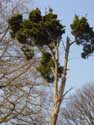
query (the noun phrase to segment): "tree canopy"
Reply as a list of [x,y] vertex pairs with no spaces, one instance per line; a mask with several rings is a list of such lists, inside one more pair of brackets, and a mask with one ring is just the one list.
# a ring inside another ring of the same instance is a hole
[[94,52],[94,34],[92,26],[91,28],[86,18],[85,17],[81,17],[80,19],[80,17],[76,15],[74,18],[72,25],[71,23],[72,34],[74,35],[75,39],[77,45],[82,45],[83,46],[83,50],[81,54],[82,58],[86,58],[91,54]]
[[[48,82],[52,82],[53,80],[53,75],[51,69],[51,67],[54,67],[54,65],[52,57],[50,51],[42,51],[42,49],[45,45],[46,46],[53,51],[54,51],[55,47],[55,45],[59,44],[62,36],[65,32],[64,26],[63,26],[57,18],[57,15],[53,13],[54,12],[50,9],[49,8],[49,12],[43,16],[42,17],[41,11],[37,8],[33,10],[29,13],[29,15],[28,19],[23,19],[23,16],[21,14],[17,14],[8,19],[8,25],[9,23],[11,37],[17,39],[18,42],[22,44],[22,48],[21,48],[24,53],[26,57],[26,59],[31,60],[34,55],[34,49],[31,48],[37,47],[41,52],[42,56],[39,67],[37,69],[41,74]],[[59,74],[58,76],[60,76],[60,71],[60,67],[62,70],[62,68],[59,63],[58,66],[59,70],[58,74]]]

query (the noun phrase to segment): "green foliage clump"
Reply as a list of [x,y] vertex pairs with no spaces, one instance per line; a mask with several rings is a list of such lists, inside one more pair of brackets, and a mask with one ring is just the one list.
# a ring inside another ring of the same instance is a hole
[[[8,20],[8,23],[11,31],[11,36],[13,36],[12,38],[18,39],[17,40],[21,45],[22,43],[22,50],[24,54],[29,61],[30,58],[31,60],[34,55],[34,53],[30,48],[30,47],[34,47],[41,48],[45,46],[47,46],[51,48],[53,52],[55,45],[59,42],[60,42],[62,34],[66,33],[65,32],[65,26],[63,26],[57,18],[57,15],[53,13],[53,11],[51,8],[48,13],[43,16],[42,17],[41,11],[37,8],[33,10],[32,10],[29,15],[28,19],[24,19],[23,20],[22,15],[19,14],[15,15]],[[45,79],[49,82],[51,82],[55,79],[54,78],[51,68],[54,68],[54,63],[51,55],[50,52],[43,52],[42,55],[42,59],[41,59],[39,67],[36,69],[40,72],[44,79]],[[59,75],[60,77],[60,72]]]
[[[45,52],[44,54],[43,52],[42,58],[40,62],[40,64],[38,68],[37,69],[43,77],[43,78],[47,80],[47,82],[53,82],[54,78],[53,73],[51,68],[55,69],[53,68],[55,67],[51,54],[49,52]],[[62,65],[61,67],[59,63],[58,65],[58,78],[60,78],[63,70],[63,69]]]
[[64,27],[57,18],[57,15],[52,13],[53,12],[50,12],[43,17],[44,21],[44,25],[50,39],[53,40],[54,40],[55,43],[57,39],[61,37],[64,32],[65,34],[65,30]]
[[21,49],[23,52],[27,60],[29,60],[33,58],[34,54],[33,50],[30,49],[29,46],[25,45],[23,45]]
[[25,44],[26,42],[26,38],[24,34],[22,34],[24,33],[20,31],[16,33],[16,39],[20,42],[18,43]]
[[82,45],[83,47],[83,51],[81,55],[82,55],[82,58],[86,58],[87,57],[92,53],[93,53],[94,49],[94,33],[92,28],[90,27],[88,22],[86,18],[84,17],[79,18],[77,15],[74,17],[73,23],[71,24],[72,34],[74,35],[76,43],[78,44],[76,45]]
[[[52,12],[49,11],[45,16],[42,16],[40,11],[37,7],[37,9],[32,10],[29,15],[29,18],[24,20],[22,20],[22,15],[19,14],[12,17],[8,20],[8,23],[12,32],[11,34],[21,43],[21,39],[22,39],[22,44],[23,43],[23,39],[24,38],[27,37],[26,38],[25,40],[27,45],[28,42],[28,36],[31,41],[33,38],[33,44],[34,42],[35,46],[42,46],[51,44],[53,42],[58,42],[56,41],[60,42],[60,39],[62,35],[65,31],[64,27],[57,18],[57,15]],[[30,45],[32,45],[32,40],[31,42]],[[23,37],[23,38],[20,38],[22,37]]]
[[40,62],[40,64],[38,68],[37,69],[43,77],[43,78],[47,80],[47,82],[51,82],[55,79],[54,78],[51,68],[55,67],[54,66],[54,62],[53,62],[51,54],[49,52],[45,52],[44,54],[43,52],[42,58]]
[[41,13],[41,12],[37,7],[36,9],[31,11],[29,15],[29,19],[33,22],[36,23],[40,22],[42,18]]
[[11,31],[10,34],[11,32],[11,37],[14,38],[16,33],[20,30],[22,21],[23,21],[23,18],[21,14],[17,14],[8,19],[8,23]]
[[21,22],[22,29],[32,29],[32,25],[33,25],[31,21],[29,20],[25,20],[27,19],[23,20],[22,24]]

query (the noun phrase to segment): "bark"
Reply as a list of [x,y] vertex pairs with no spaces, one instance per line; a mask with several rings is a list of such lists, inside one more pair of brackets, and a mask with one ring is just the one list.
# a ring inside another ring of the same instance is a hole
[[[64,65],[62,73],[62,77],[61,84],[59,90],[56,88],[55,87],[57,87],[55,81],[56,83],[56,79],[54,82],[54,105],[51,117],[51,125],[56,125],[57,123],[58,116],[60,108],[63,98],[64,90],[66,82],[67,69],[68,61],[70,46],[69,40],[67,37],[66,46],[64,60]],[[55,91],[58,90],[57,92]]]

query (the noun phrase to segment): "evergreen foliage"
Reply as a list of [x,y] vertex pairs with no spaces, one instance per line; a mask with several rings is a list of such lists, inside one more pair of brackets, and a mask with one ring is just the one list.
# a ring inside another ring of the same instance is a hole
[[21,25],[23,18],[21,14],[17,14],[12,17],[8,19],[8,23],[11,30],[10,33],[11,33],[11,37],[14,38],[17,32],[20,30],[21,26]]
[[77,45],[82,45],[83,47],[82,58],[86,58],[91,54],[94,52],[94,34],[93,30],[90,26],[86,18],[84,17],[78,18],[80,17],[76,15],[74,18],[72,25],[71,23],[72,34],[74,35],[75,39]]
[[33,58],[34,54],[33,50],[27,45],[23,45],[23,47],[21,49],[23,52],[27,60],[29,60]]
[[[23,42],[23,38],[21,37],[24,37],[26,42],[25,41],[26,45],[28,42],[28,38],[33,39],[33,41],[36,46],[40,46],[47,45],[51,44],[51,42],[57,42],[57,40],[61,38],[61,35],[65,32],[64,27],[57,18],[57,15],[52,13],[52,12],[47,13],[45,16],[42,16],[40,11],[37,7],[37,9],[31,11],[29,15],[29,19],[25,20],[22,20],[22,15],[17,14],[17,15],[12,16],[8,21],[8,23],[12,32],[13,36],[21,43],[24,43],[20,41],[22,40],[20,39],[22,39]],[[31,41],[31,46],[32,44],[32,39]]]
[[[49,48],[54,52],[55,47],[60,41],[62,36],[65,32],[65,26],[62,25],[58,19],[56,14],[54,14],[52,9],[49,9],[49,12],[43,16],[38,8],[36,8],[29,13],[29,15],[28,19],[23,19],[23,17],[21,14],[17,14],[9,18],[8,22],[10,30],[11,37],[16,39],[21,45],[22,43],[22,48],[21,48],[27,60],[29,60],[33,58],[34,54],[34,49],[32,49],[30,48],[37,47],[41,53],[42,57],[42,58],[40,61],[40,63],[37,69],[43,77],[45,79],[49,82],[52,82],[54,79],[54,74],[53,76],[52,68],[54,69],[55,64],[51,55],[51,52],[47,50],[47,51],[42,52],[40,48],[42,48],[45,46]],[[79,16],[75,15],[73,22],[70,26],[72,31],[71,31],[75,38],[75,43],[78,45],[82,45],[83,49],[82,54],[81,52],[82,58],[86,58],[91,54],[94,52],[94,34],[93,30],[90,26],[86,18],[85,17],[81,17],[81,19]],[[60,78],[63,70],[63,67],[58,64],[58,78]]]
[[[47,46],[51,48],[53,52],[55,45],[59,42],[60,42],[62,34],[66,33],[64,27],[57,18],[57,15],[53,13],[53,10],[51,9],[49,9],[49,12],[43,16],[42,17],[41,11],[37,8],[33,10],[32,10],[29,15],[28,19],[23,19],[22,15],[18,14],[13,16],[8,20],[8,25],[9,23],[11,37],[17,39],[17,40],[21,45],[22,43],[22,47],[21,49],[26,57],[27,60],[33,59],[34,53],[30,47],[35,47],[39,48],[39,50],[45,46]],[[53,60],[50,52],[45,52],[47,51],[40,53],[42,54],[42,58],[38,67],[37,68],[37,69],[43,77],[45,79],[49,82],[52,82],[54,79],[53,73],[51,68],[54,68],[54,62]],[[59,65],[59,78],[60,76],[60,67]]]
[[44,78],[45,79],[49,82],[51,82],[55,79],[54,78],[51,68],[55,67],[54,66],[54,62],[53,62],[51,54],[49,52],[45,52],[44,54],[43,52],[42,58],[40,62],[40,64],[38,68],[37,69]]

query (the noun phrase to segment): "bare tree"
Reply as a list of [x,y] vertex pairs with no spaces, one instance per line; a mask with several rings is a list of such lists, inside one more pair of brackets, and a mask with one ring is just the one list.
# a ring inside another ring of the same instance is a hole
[[40,121],[36,120],[36,118],[40,113],[41,112],[40,105],[40,88],[38,92],[37,87],[39,86],[38,79],[38,75],[34,75],[36,74],[36,71],[34,69],[34,65],[36,65],[35,59],[29,62],[25,60],[24,61],[24,56],[20,50],[19,44],[14,42],[9,36],[7,21],[8,18],[15,13],[16,13],[20,12],[24,14],[28,12],[27,9],[27,0],[20,0],[16,1],[12,0],[8,1],[9,0],[1,0],[0,3],[0,124],[6,124],[8,123],[13,125],[22,124],[28,125],[34,122]]
[[91,83],[90,81],[90,83],[86,85],[81,89],[77,90],[71,97],[70,95],[67,101],[66,106],[63,110],[62,113],[62,120],[64,124],[65,125],[93,125],[94,123],[94,83]]

